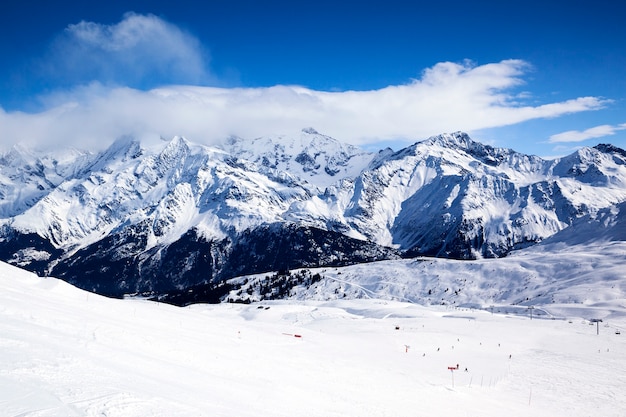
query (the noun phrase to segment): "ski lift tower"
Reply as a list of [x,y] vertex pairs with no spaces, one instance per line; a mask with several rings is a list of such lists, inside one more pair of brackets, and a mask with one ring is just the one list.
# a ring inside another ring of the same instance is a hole
[[599,323],[603,321],[602,319],[590,319],[591,324],[592,323],[596,323],[597,329],[597,335],[599,335]]

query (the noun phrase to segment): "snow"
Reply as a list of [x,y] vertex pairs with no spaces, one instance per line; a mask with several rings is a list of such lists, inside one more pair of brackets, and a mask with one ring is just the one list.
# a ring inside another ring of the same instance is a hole
[[44,261],[50,259],[50,254],[47,252],[38,250],[32,247],[29,247],[18,250],[20,251],[16,252],[10,262],[14,265],[18,266],[22,266],[27,265],[34,260],[39,261]]
[[315,187],[320,191],[332,185],[342,178],[355,178],[370,163],[374,155],[351,145],[342,143],[330,137],[320,134],[312,128],[304,128],[299,134],[291,135],[281,135],[273,137],[262,137],[251,140],[235,137],[231,137],[220,146],[231,154],[241,159],[252,161],[261,166],[288,173]]
[[[8,159],[0,176],[1,190],[15,202],[0,208],[5,215],[27,210],[7,223],[51,237],[56,244],[90,243],[130,218],[134,224],[150,220],[149,246],[174,241],[193,225],[209,236],[282,219],[347,229],[346,233],[393,244],[392,227],[399,217],[414,231],[419,218],[452,220],[471,208],[495,240],[508,229],[543,243],[510,253],[506,258],[469,261],[420,258],[311,270],[323,278],[309,287],[294,287],[287,301],[260,301],[260,294],[251,291],[252,304],[193,305],[185,309],[139,299],[114,300],[84,292],[53,278],[45,279],[0,262],[0,416],[408,416],[622,416],[626,407],[626,249],[624,167],[591,149],[553,162],[476,144],[463,135],[446,135],[380,158],[340,144],[308,128],[295,138],[261,138],[248,142],[232,139],[228,152],[196,146],[179,137],[146,149],[127,138],[94,159],[79,152],[43,160],[43,176],[38,166],[25,171]],[[11,262],[22,265],[27,259],[45,260],[51,255],[32,246],[17,251]],[[564,229],[552,205],[582,212]],[[250,286],[265,275],[234,278]]]
[[552,161],[480,144],[461,132],[436,136],[396,152],[369,153],[307,128],[296,134],[248,139],[233,137],[225,140],[220,149],[197,145],[181,137],[156,141],[123,137],[97,156],[66,149],[50,155],[17,149],[0,156],[0,198],[0,227],[20,233],[36,233],[69,256],[127,227],[141,226],[148,242],[142,251],[173,243],[191,229],[199,230],[208,242],[271,223],[292,222],[328,230],[402,250],[453,257],[502,256],[515,248],[543,240],[569,226],[576,218],[599,211],[626,200],[626,172],[623,151],[616,148],[584,148],[567,157]]
[[[615,229],[603,230],[589,227],[586,231],[596,235],[587,236],[587,244],[571,244],[582,236],[565,233],[542,244],[514,252],[505,258],[493,258],[464,261],[425,257],[367,263],[338,268],[318,268],[309,270],[311,274],[318,274],[323,278],[309,286],[300,285],[293,288],[287,298],[300,301],[313,300],[321,301],[368,298],[401,301],[425,305],[474,306],[502,306],[502,311],[526,310],[530,306],[549,305],[551,309],[563,304],[570,310],[582,306],[589,310],[594,309],[597,318],[610,319],[613,310],[618,311],[626,306],[626,281],[624,277],[626,241],[605,241],[615,235]],[[245,284],[232,290],[228,296],[231,300],[252,301],[263,301],[259,283],[265,280],[268,273],[233,278],[231,284]]]
[[[381,299],[264,302],[249,304],[194,305],[184,309],[138,299],[114,300],[84,292],[53,278],[42,279],[6,264],[0,264],[0,416],[346,416],[557,416],[622,416],[626,406],[626,306],[613,298],[593,304],[535,304],[535,318],[531,321],[524,306],[505,314],[501,307],[478,309],[443,306],[426,306]],[[605,318],[598,326],[588,321],[600,314]],[[395,272],[388,268],[388,279]]]

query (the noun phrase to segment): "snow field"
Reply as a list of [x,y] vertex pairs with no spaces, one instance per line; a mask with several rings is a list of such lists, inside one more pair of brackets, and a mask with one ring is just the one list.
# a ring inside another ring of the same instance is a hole
[[[250,304],[198,305],[182,308],[139,300],[114,300],[87,293],[54,278],[44,279],[0,263],[0,416],[407,416],[622,416],[626,407],[626,334],[616,335],[615,329],[626,329],[626,311],[612,304],[609,318],[596,327],[586,320],[598,312],[582,305],[546,305],[547,312],[559,317],[565,312],[580,315],[555,319],[538,319],[463,308],[428,307],[377,299],[329,301],[291,301]],[[447,370],[459,363],[459,370]]]

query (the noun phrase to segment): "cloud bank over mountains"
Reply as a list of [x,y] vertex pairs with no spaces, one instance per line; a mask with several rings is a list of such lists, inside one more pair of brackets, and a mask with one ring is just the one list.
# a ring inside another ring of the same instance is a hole
[[[50,77],[63,78],[68,87],[40,97],[43,107],[41,111],[32,113],[0,110],[0,121],[4,144],[29,143],[42,147],[64,145],[100,149],[118,137],[128,134],[140,138],[182,135],[201,143],[210,144],[231,135],[252,138],[271,134],[295,132],[306,126],[312,126],[324,133],[355,145],[369,145],[383,141],[402,141],[409,143],[441,132],[461,130],[469,132],[604,108],[611,101],[600,97],[576,97],[568,100],[543,104],[531,104],[532,94],[520,90],[532,66],[526,61],[513,59],[480,65],[467,61],[461,63],[441,62],[423,71],[420,77],[402,84],[366,91],[318,91],[302,86],[284,85],[248,88],[214,87],[219,84],[209,69],[208,55],[194,36],[156,16],[127,13],[121,22],[110,26],[85,21],[69,26],[53,45],[47,58]],[[74,80],[78,83],[69,87],[69,80]]]

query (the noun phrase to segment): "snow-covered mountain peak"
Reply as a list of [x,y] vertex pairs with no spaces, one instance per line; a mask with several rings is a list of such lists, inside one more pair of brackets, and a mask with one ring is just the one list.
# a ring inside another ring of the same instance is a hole
[[473,141],[467,133],[459,131],[451,133],[444,133],[428,138],[422,142],[432,146],[436,145],[449,148],[456,148],[469,149],[476,145],[476,142]]
[[15,145],[12,149],[0,155],[0,219],[16,215],[37,203],[40,199],[44,197],[64,181],[76,177],[86,166],[90,165],[93,157],[90,153],[72,148],[60,148],[44,153],[18,145]]
[[32,169],[39,166],[53,167],[58,170],[70,165],[74,164],[80,160],[84,160],[92,155],[90,152],[71,147],[63,147],[51,149],[43,151],[25,146],[20,144],[15,144],[8,150],[0,153],[0,167],[4,169],[11,167],[18,169],[22,171]]
[[315,129],[311,127],[306,127],[308,128],[303,128],[302,131],[303,133],[319,135],[319,132],[315,130]]
[[463,172],[481,176],[499,176],[509,179],[519,185],[526,185],[539,181],[549,175],[553,165],[552,161],[547,161],[537,156],[522,154],[511,149],[494,147],[473,140],[465,132],[456,132],[438,135],[417,143],[397,153],[394,158],[403,158],[409,155],[415,155],[420,157],[433,159],[432,163],[446,169],[447,173],[456,172],[461,176]]
[[165,158],[180,157],[184,155],[189,153],[190,149],[190,142],[182,136],[175,136],[168,142],[166,146],[161,153],[162,157]]
[[626,152],[625,150],[610,144],[599,144],[593,147],[596,149],[601,152],[609,154],[615,154],[619,155],[624,158],[626,158]]
[[626,151],[611,145],[599,145],[593,148],[583,147],[572,154],[557,160],[553,169],[553,173],[562,177],[573,178],[584,183],[590,184],[622,187],[626,187],[626,177],[623,172],[626,165]]
[[320,191],[343,178],[354,178],[367,166],[375,155],[354,146],[340,142],[334,138],[321,134],[312,128],[305,128],[295,135],[284,135],[261,137],[250,140],[232,136],[225,140],[221,146],[225,151],[238,158],[253,162],[259,166],[261,170],[287,172],[315,186]]
[[453,133],[447,133],[435,136],[417,144],[418,145],[465,153],[479,162],[491,166],[498,166],[504,164],[510,164],[512,160],[523,158],[526,159],[540,160],[540,158],[520,154],[510,149],[493,147],[473,140],[466,132],[455,132]]
[[19,144],[15,144],[7,151],[0,153],[0,164],[4,166],[17,166],[24,165],[30,163],[36,159],[36,156],[34,156],[33,151],[25,146]]

